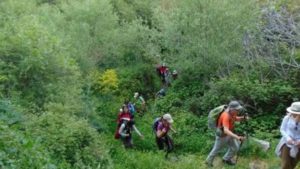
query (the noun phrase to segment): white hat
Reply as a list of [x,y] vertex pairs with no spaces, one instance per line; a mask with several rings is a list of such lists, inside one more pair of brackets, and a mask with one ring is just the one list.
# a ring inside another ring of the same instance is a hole
[[139,93],[137,92],[135,92],[134,95],[135,98],[138,97]]
[[300,102],[293,102],[291,106],[286,109],[289,113],[298,114],[300,115]]
[[171,115],[167,113],[168,114],[164,114],[163,117],[163,119],[167,121],[169,123],[173,123],[174,122]]

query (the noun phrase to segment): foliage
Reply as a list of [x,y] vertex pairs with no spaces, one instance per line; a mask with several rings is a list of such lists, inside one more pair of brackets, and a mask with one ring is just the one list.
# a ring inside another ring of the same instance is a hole
[[[0,6],[0,168],[206,168],[202,162],[212,146],[214,139],[214,133],[207,130],[207,115],[209,110],[232,99],[237,99],[243,103],[251,117],[251,121],[236,126],[236,131],[240,133],[246,131],[251,135],[275,143],[280,136],[278,128],[287,106],[298,99],[300,79],[299,66],[300,57],[299,40],[299,2],[291,0],[266,1],[262,0],[237,3],[233,0],[218,1],[214,0],[153,0],[87,0],[1,0]],[[135,124],[146,137],[143,141],[133,134],[135,148],[131,150],[124,150],[119,141],[114,140],[113,133],[116,128],[116,117],[124,100],[132,101],[134,92],[140,92],[146,100],[148,110],[144,116],[135,116]],[[151,125],[153,119],[167,112],[171,113],[175,121],[173,125],[177,132],[170,134],[176,144],[169,160],[164,160],[164,152],[157,151]],[[250,143],[240,150],[241,162],[236,168],[247,168],[249,162],[257,158],[273,162],[270,168],[275,168],[279,165],[277,159],[261,151],[254,144]],[[166,62],[170,69],[179,71],[178,77],[167,89],[167,96],[155,100],[155,93],[164,86],[155,71],[155,64]],[[228,168],[222,165],[216,165],[221,168]]]
[[95,130],[91,128],[87,122],[68,115],[60,114],[47,113],[41,116],[33,118],[33,121],[29,122],[27,130],[32,136],[38,140],[40,144],[43,144],[52,155],[60,162],[67,162],[71,166],[78,168],[86,168],[90,167],[95,168],[99,166],[102,168],[105,168],[109,166],[110,162],[105,150],[101,148],[101,141],[100,143],[101,136],[99,136]]
[[246,107],[249,111],[250,115],[261,114],[265,114],[271,111],[279,115],[283,114],[282,109],[292,101],[296,93],[296,89],[289,83],[285,81],[279,80],[275,80],[271,81],[261,82],[257,80],[252,80],[246,79],[242,77],[236,77],[232,76],[226,78],[215,80],[211,82],[210,90],[206,92],[202,98],[201,104],[203,109],[206,110],[228,102],[229,100],[234,99],[243,101]]

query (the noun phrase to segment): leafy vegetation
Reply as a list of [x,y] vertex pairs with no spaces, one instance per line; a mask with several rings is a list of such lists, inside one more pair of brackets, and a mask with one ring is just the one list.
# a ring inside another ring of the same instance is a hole
[[[270,151],[264,152],[251,141],[245,143],[239,153],[239,160],[237,168],[248,168],[252,165],[263,163],[266,168],[278,168],[280,160],[272,153],[280,135],[278,128],[288,106],[294,101],[299,100],[300,14],[299,2],[291,0],[265,1],[242,1],[238,3],[232,0],[219,1],[215,0],[131,0],[28,0],[24,1],[12,0],[1,0],[0,5],[0,168],[188,168],[206,168],[203,162],[211,148],[214,140],[214,133],[207,129],[207,113],[216,106],[227,103],[232,99],[237,99],[244,104],[251,119],[248,123],[237,124],[237,132],[242,133],[246,131],[249,135],[272,142]],[[148,104],[144,115],[136,115],[136,125],[145,137],[144,141],[133,136],[135,148],[131,150],[125,150],[119,141],[113,138],[117,114],[125,100],[132,101],[134,92],[140,92]],[[178,132],[172,135],[175,142],[175,150],[168,160],[164,159],[164,153],[157,150],[151,126],[154,119],[167,112],[171,113],[175,120],[174,127]],[[171,71],[178,70],[177,80],[172,80],[165,97],[157,99],[155,95],[163,86],[155,70],[157,65],[165,62]],[[223,167],[219,159],[215,162],[218,167]]]

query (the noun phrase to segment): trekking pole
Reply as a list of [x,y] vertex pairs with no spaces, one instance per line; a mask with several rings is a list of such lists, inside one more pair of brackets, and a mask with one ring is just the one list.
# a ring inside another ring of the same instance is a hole
[[242,146],[244,141],[240,140],[241,142],[239,145],[238,151],[237,151],[236,164],[237,164],[240,150]]
[[[248,131],[247,131],[249,126],[248,125],[247,119],[248,115],[248,113],[244,113],[244,121],[246,122],[244,122],[247,129],[245,130],[244,135],[244,137],[245,135],[247,140],[249,136],[248,135]],[[237,152],[236,163],[237,165],[240,150],[242,146],[244,141],[242,140],[240,140],[241,142],[239,146],[239,148]]]

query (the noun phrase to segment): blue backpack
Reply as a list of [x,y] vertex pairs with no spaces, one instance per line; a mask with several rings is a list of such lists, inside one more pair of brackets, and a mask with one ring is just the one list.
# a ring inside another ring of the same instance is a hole
[[133,116],[136,111],[134,105],[131,103],[129,103],[128,106],[129,111]]

